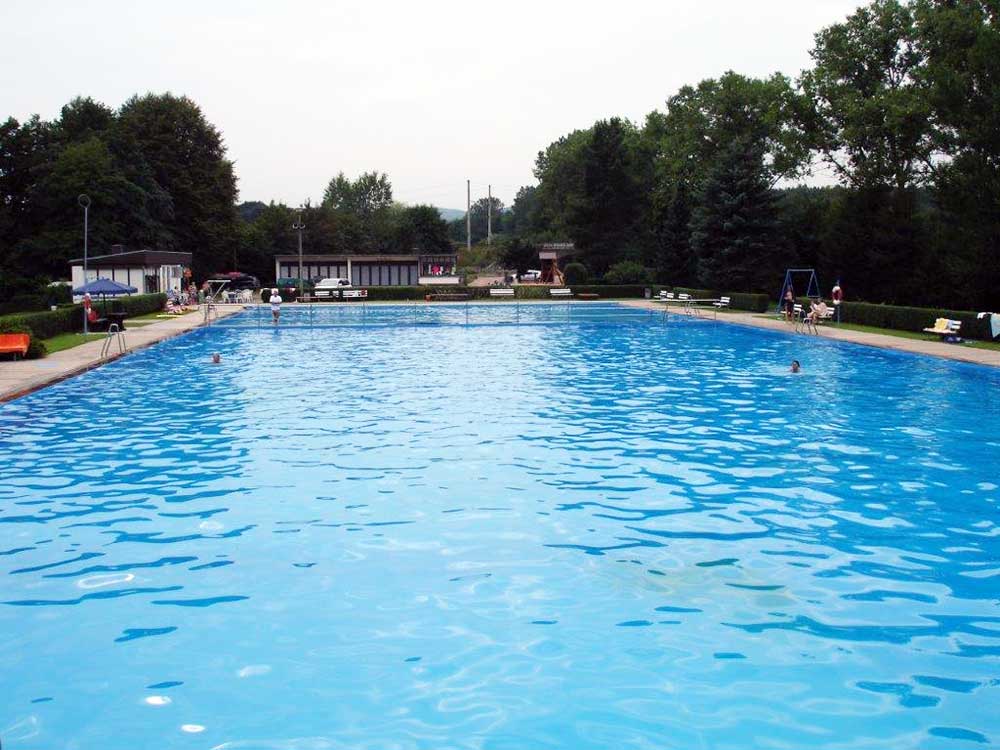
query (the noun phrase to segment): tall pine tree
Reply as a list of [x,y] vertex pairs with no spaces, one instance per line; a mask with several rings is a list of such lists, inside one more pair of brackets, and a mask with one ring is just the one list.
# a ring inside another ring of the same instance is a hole
[[728,146],[708,176],[691,219],[691,243],[698,260],[698,279],[704,286],[717,290],[746,291],[769,290],[774,284],[773,276],[777,253],[774,242],[776,216],[774,195],[764,168],[764,149],[758,141],[739,139]]

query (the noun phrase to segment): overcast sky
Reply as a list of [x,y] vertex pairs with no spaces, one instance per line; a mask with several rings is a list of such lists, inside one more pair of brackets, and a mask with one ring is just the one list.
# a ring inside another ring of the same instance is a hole
[[842,19],[860,4],[851,0],[618,0],[614,2],[508,2],[264,1],[0,0],[0,116],[56,118],[62,105],[81,94],[116,108],[134,93],[169,91],[191,97],[223,134],[238,175],[242,200],[318,201],[328,180],[340,169],[351,176],[372,168],[389,173],[397,200],[465,208],[465,179],[472,179],[473,200],[486,194],[487,184],[508,205],[520,185],[533,183],[532,166],[536,153],[561,135],[615,114],[639,122],[681,86],[731,70],[762,77],[778,70],[794,77],[808,65],[813,33]]

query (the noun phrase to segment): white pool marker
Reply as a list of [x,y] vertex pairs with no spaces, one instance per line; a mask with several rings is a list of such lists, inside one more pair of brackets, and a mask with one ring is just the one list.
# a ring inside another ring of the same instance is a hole
[[181,725],[182,732],[190,733],[194,734],[203,732],[206,728],[202,725],[194,724],[185,724]]
[[271,667],[268,665],[249,665],[240,669],[237,673],[237,677],[244,678],[254,676],[259,676],[267,674],[271,671]]
[[152,706],[164,706],[169,705],[172,701],[169,697],[161,695],[153,695],[145,698],[145,703]]
[[76,582],[76,586],[82,589],[91,589],[123,583],[127,583],[135,580],[135,575],[130,573],[116,573],[114,574],[108,574],[96,575],[83,578]]

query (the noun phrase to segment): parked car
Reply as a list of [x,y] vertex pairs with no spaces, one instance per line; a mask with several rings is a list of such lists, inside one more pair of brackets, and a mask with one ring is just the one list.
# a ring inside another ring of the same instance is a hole
[[209,279],[214,282],[226,280],[228,283],[225,287],[226,291],[256,290],[260,288],[260,283],[257,277],[247,274],[239,272],[230,272],[226,273],[215,274]]
[[325,278],[316,283],[312,294],[317,298],[332,298],[337,296],[339,290],[352,288],[351,282],[347,279],[333,277],[335,278]]
[[[283,292],[294,293],[298,291],[300,280],[297,278],[278,278],[275,285]],[[303,279],[302,282],[302,289],[304,293],[311,293],[314,287],[314,283],[310,280]]]
[[538,281],[541,277],[541,270],[533,270],[529,269],[524,273],[520,275],[520,281]]

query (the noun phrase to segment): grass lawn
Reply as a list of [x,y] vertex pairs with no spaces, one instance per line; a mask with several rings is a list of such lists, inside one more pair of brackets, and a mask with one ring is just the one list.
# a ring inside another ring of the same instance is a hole
[[[903,331],[892,329],[887,329],[855,324],[841,323],[834,326],[838,328],[855,331],[881,334],[924,341],[940,341],[940,337],[920,332]],[[965,340],[964,345],[989,350],[1000,351],[1000,342],[992,342],[973,340]]]
[[64,333],[51,338],[41,340],[49,354],[75,347],[90,341],[103,339],[107,335],[104,333],[99,333],[89,334],[85,336],[79,333]]
[[[940,342],[940,336],[918,332],[882,328],[864,325],[845,323],[829,323],[830,328],[886,335],[902,338],[932,342]],[[964,346],[995,351],[1000,351],[1000,341],[983,341],[966,339],[963,344],[956,344],[960,346]],[[756,316],[758,317],[771,318],[776,317],[776,313],[769,313]]]

